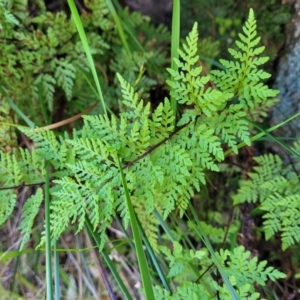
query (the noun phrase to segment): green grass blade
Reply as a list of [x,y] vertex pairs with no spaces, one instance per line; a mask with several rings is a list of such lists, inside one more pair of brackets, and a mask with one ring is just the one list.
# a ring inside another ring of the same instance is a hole
[[265,130],[257,124],[248,119],[246,119],[247,121],[260,131],[271,138],[271,139],[277,143],[282,147],[292,154],[296,157],[300,158],[300,155],[295,151],[291,148],[287,146],[283,143],[277,138],[271,134],[267,131]]
[[58,246],[58,242],[56,241],[54,249],[54,272],[55,292],[54,290],[55,295],[55,299],[58,300],[60,299],[60,275],[59,270],[60,272],[59,257],[59,251],[57,251]]
[[139,230],[143,233],[143,240],[148,253],[154,266],[163,285],[165,289],[171,292],[171,290],[167,280],[161,268],[154,252],[148,240],[147,236],[146,236],[142,227],[139,221],[140,220],[136,220],[138,221]]
[[30,120],[18,107],[9,96],[5,89],[0,85],[0,91],[6,98],[12,110],[14,110],[24,121],[30,128],[35,128],[35,123]]
[[210,253],[213,261],[217,268],[232,297],[232,299],[237,300],[239,299],[234,289],[220,263],[218,260],[209,240],[198,219],[197,215],[191,203],[189,203],[189,209],[191,210],[193,217],[196,222],[196,226],[192,221],[186,213],[186,215],[189,220],[194,227],[194,228],[203,242]]
[[46,170],[45,187],[45,219],[46,241],[46,278],[47,300],[53,300],[53,294],[52,275],[52,268],[51,249],[51,245],[50,224],[50,192],[49,194],[50,186],[50,163],[46,161],[45,166]]
[[148,300],[154,300],[154,294],[153,290],[149,271],[142,243],[140,235],[137,221],[136,217],[131,201],[126,181],[123,170],[118,157],[118,163],[121,176],[122,182],[124,188],[127,207],[128,211],[129,211],[130,221],[131,226],[135,243],[136,252],[142,280],[146,298]]
[[125,14],[122,8],[118,2],[118,0],[113,0],[113,3],[116,8],[120,19],[125,32],[127,33],[130,38],[130,41],[134,42],[135,46],[137,47],[137,49],[143,53],[145,52],[143,45],[141,43],[134,32],[134,31],[129,21],[128,20],[128,15]]
[[109,10],[115,22],[119,35],[124,47],[129,55],[131,52],[126,39],[121,22],[121,21],[117,13],[111,0],[106,0],[106,3]]
[[155,208],[153,212],[154,215],[157,219],[167,235],[168,235],[169,239],[173,242],[175,241],[175,238],[165,221],[164,222],[163,218]]
[[[178,68],[174,61],[174,57],[178,59],[179,55],[178,53],[180,37],[180,0],[174,0],[173,3],[172,23],[172,27],[171,48],[171,69],[175,70],[176,72]],[[171,96],[171,105],[175,117],[174,124],[176,123],[177,109],[177,102],[175,98]]]
[[[113,275],[117,283],[124,294],[127,300],[132,300],[132,298],[129,292],[123,282],[123,281],[119,275],[119,274],[110,258],[105,249],[104,248],[101,252],[101,253],[106,263]],[[93,239],[99,248],[101,243],[99,235],[93,231],[93,226],[87,216],[85,219],[85,225],[88,233]]]
[[[300,116],[300,112],[291,117],[276,125],[275,125],[267,130],[264,131],[257,134],[250,139],[251,141],[252,142],[257,140],[265,136],[267,132],[268,133],[269,133],[286,124],[296,118]],[[238,150],[239,149],[247,145],[243,142],[239,143],[237,146]],[[233,151],[231,148],[224,153],[225,156],[233,152]],[[248,121],[247,118],[246,120]]]
[[68,2],[75,24],[83,46],[84,50],[86,54],[89,65],[89,67],[92,73],[97,89],[103,109],[104,113],[107,114],[106,105],[103,96],[96,70],[90,49],[84,29],[74,1],[75,0],[68,0]]

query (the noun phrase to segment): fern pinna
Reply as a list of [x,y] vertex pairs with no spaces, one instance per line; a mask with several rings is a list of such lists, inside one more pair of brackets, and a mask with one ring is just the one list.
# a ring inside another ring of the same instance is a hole
[[[259,41],[256,35],[254,14],[251,9],[249,17],[237,44],[238,50],[229,49],[234,60],[230,61],[220,60],[225,69],[204,75],[197,53],[198,33],[196,23],[179,53],[180,59],[174,60],[179,70],[167,69],[173,79],[168,81],[172,97],[187,107],[175,127],[173,113],[168,97],[151,113],[150,104],[140,100],[133,87],[119,74],[118,78],[121,86],[123,110],[118,118],[113,115],[85,116],[82,130],[73,132],[72,137],[66,136],[57,139],[52,131],[23,129],[23,132],[35,142],[36,147],[35,154],[42,160],[48,161],[54,166],[51,211],[51,230],[53,240],[57,240],[70,223],[77,223],[77,232],[82,230],[87,217],[95,229],[101,236],[101,249],[106,244],[106,229],[111,223],[115,215],[119,212],[127,227],[129,218],[119,170],[119,160],[121,161],[130,194],[137,214],[153,246],[158,250],[156,238],[157,222],[152,215],[154,208],[166,219],[177,207],[182,217],[195,190],[199,191],[205,183],[205,174],[206,170],[219,171],[218,163],[224,160],[224,145],[228,146],[237,154],[239,141],[250,145],[250,133],[245,117],[251,115],[261,117],[261,113],[272,104],[271,99],[278,93],[263,84],[261,80],[268,77],[267,73],[257,68],[268,59],[260,56],[264,47],[256,47]],[[1,159],[1,163],[6,169],[0,173],[3,188],[27,181],[26,175],[14,176],[18,154],[12,158]],[[9,201],[2,201],[0,208],[1,224],[5,221],[13,209],[16,195],[10,195]],[[22,231],[27,239],[32,223],[32,214],[28,213],[29,207],[25,205],[23,219]],[[247,295],[253,290],[246,284],[243,296]],[[40,201],[32,200],[32,205],[39,205]],[[220,256],[220,260],[227,259],[225,254]],[[6,191],[1,189],[1,200]],[[272,279],[280,276],[274,273]],[[31,158],[27,156],[28,166]],[[13,177],[15,181],[6,179]],[[210,288],[216,288],[216,283]],[[241,253],[245,250],[237,249]],[[258,267],[262,273],[263,268]]]

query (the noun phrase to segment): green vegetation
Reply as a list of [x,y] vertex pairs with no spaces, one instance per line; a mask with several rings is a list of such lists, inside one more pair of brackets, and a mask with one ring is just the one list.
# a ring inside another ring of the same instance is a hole
[[[28,13],[26,1],[0,1],[0,38],[7,42],[1,44],[0,83],[1,118],[0,143],[0,205],[1,243],[8,246],[0,249],[0,265],[14,264],[13,277],[1,285],[0,292],[9,299],[40,299],[100,299],[106,292],[113,300],[115,294],[130,300],[143,293],[147,299],[277,299],[287,295],[290,279],[296,292],[299,268],[289,268],[290,275],[277,261],[295,263],[299,258],[297,247],[299,240],[299,141],[291,148],[269,133],[281,124],[264,131],[258,124],[265,120],[271,107],[276,104],[278,91],[270,88],[265,81],[272,76],[261,68],[270,59],[262,55],[265,49],[258,34],[254,10],[250,9],[245,23],[236,37],[235,45],[228,49],[229,55],[217,62],[213,59],[219,53],[219,43],[208,39],[199,42],[197,21],[178,49],[180,2],[174,0],[172,34],[163,26],[154,27],[148,18],[121,8],[116,2],[107,0],[86,1],[79,14],[73,0],[69,0],[70,18],[63,12],[50,13],[41,1]],[[252,158],[249,154],[244,169],[239,162],[246,151],[251,152],[253,142],[266,135],[289,151],[291,163],[286,164],[279,155],[265,154]],[[289,259],[272,250],[264,257],[257,246],[266,240],[291,254]],[[39,288],[29,275],[21,270],[23,257],[33,274],[46,278],[46,286]],[[19,242],[11,249],[6,238],[12,223],[17,224]],[[65,252],[78,272],[64,271],[62,260],[66,263]],[[47,268],[37,268],[42,256]],[[67,120],[53,125],[61,115]],[[97,288],[100,273],[104,283]],[[17,135],[25,144],[17,145]],[[142,284],[139,289],[132,286],[137,282]],[[83,280],[76,290],[76,280]],[[155,92],[161,99],[150,97]],[[248,224],[257,220],[256,227]]]

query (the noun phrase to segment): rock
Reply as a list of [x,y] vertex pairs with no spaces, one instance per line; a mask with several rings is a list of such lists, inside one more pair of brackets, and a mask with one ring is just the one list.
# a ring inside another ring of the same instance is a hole
[[[300,0],[292,1],[295,9],[291,21],[286,27],[286,40],[285,53],[280,59],[278,67],[278,71],[275,82],[275,88],[279,89],[280,91],[279,97],[280,101],[273,110],[273,112],[271,121],[272,125],[277,124],[292,116],[300,111]],[[296,137],[300,137],[300,118],[296,118],[287,125],[280,129],[276,134],[281,136]]]
[[169,22],[172,10],[172,0],[126,0],[127,5],[131,8],[131,9],[140,11],[141,13],[150,17],[155,22],[160,22],[167,23]]

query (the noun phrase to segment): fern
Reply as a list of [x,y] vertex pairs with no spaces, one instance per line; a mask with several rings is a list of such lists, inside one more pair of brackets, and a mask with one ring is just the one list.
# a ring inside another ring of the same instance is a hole
[[[159,299],[209,299],[218,294],[221,299],[232,299],[227,288],[216,281],[212,279],[211,275],[208,275],[209,281],[204,276],[202,284],[197,284],[192,282],[188,282],[183,279],[187,276],[186,271],[186,267],[191,263],[199,268],[205,264],[211,264],[206,251],[200,250],[195,252],[191,250],[190,253],[184,253],[182,246],[177,242],[173,243],[174,250],[173,253],[165,247],[159,247],[166,257],[170,262],[170,271],[168,275],[170,277],[176,276],[180,284],[177,288],[176,292],[172,295],[160,288],[156,286],[156,297]],[[272,267],[266,267],[267,262],[263,261],[259,263],[257,257],[250,259],[251,252],[247,251],[242,246],[235,248],[231,251],[221,249],[217,256],[232,284],[236,289],[239,299],[258,299],[259,295],[254,289],[254,283],[264,286],[268,279],[274,281],[279,278],[283,278],[286,276]]]
[[[273,103],[267,100],[274,97],[278,94],[278,91],[270,89],[260,81],[270,77],[270,74],[257,68],[268,61],[268,57],[258,57],[264,50],[264,46],[257,47],[261,37],[257,37],[256,26],[256,21],[254,17],[254,13],[252,9],[250,9],[249,17],[243,29],[243,33],[239,34],[240,41],[236,41],[236,44],[239,50],[231,49],[228,50],[235,60],[234,61],[220,60],[221,64],[225,67],[226,71],[212,70],[213,79],[214,83],[224,92],[229,92],[238,97],[240,103],[247,107],[250,114],[254,111],[259,112],[263,117],[263,114]],[[257,111],[258,105],[262,108],[261,112]]]
[[[209,74],[204,74],[197,54],[198,36],[196,23],[179,52],[180,58],[175,60],[178,70],[168,69],[172,78],[168,81],[173,99],[187,107],[176,125],[168,97],[152,111],[149,103],[141,99],[140,92],[144,95],[145,90],[140,90],[139,83],[143,84],[147,78],[143,76],[143,64],[148,63],[153,54],[132,54],[131,58],[136,58],[134,72],[130,72],[128,80],[117,74],[122,109],[118,118],[113,115],[85,116],[82,130],[74,130],[73,134],[57,137],[52,131],[23,129],[24,133],[34,141],[36,148],[31,157],[27,152],[22,154],[22,159],[12,154],[1,154],[0,167],[0,180],[4,188],[24,182],[36,182],[41,176],[40,172],[29,174],[33,168],[39,169],[35,155],[42,161],[50,162],[54,169],[50,220],[52,240],[56,241],[70,224],[76,224],[78,233],[82,229],[87,218],[100,236],[100,250],[107,241],[106,230],[111,224],[115,215],[119,213],[127,227],[129,216],[124,199],[124,190],[120,174],[120,161],[136,213],[154,248],[159,249],[170,262],[169,277],[183,279],[173,296],[157,287],[157,298],[172,299],[197,298],[199,293],[208,299],[219,293],[222,299],[229,299],[227,288],[214,279],[214,273],[209,274],[199,283],[192,282],[213,262],[205,249],[186,251],[175,241],[173,254],[167,247],[158,247],[155,238],[157,231],[157,223],[152,213],[155,208],[166,218],[177,208],[182,217],[196,191],[200,191],[206,182],[206,171],[219,171],[218,163],[224,161],[224,148],[229,146],[237,153],[237,143],[243,141],[250,146],[250,133],[245,116],[259,111],[277,93],[260,82],[269,76],[258,68],[267,58],[257,58],[264,48],[255,48],[259,40],[256,36],[254,15],[251,9],[249,17],[237,44],[239,51],[229,50],[237,62],[222,61],[226,71],[213,71]],[[240,246],[232,251],[221,249],[218,257],[241,299],[256,299],[258,295],[253,288],[255,283],[264,285],[268,278],[273,280],[284,276],[272,268],[265,268],[265,263],[258,263],[256,258],[249,260],[250,253]],[[48,70],[37,76],[35,86],[41,89],[51,108],[55,86],[60,86],[68,98],[72,96],[77,64],[69,57],[64,60],[53,59]],[[260,192],[266,200],[271,186],[263,186],[261,181],[276,185],[271,179],[280,181],[277,193],[286,193],[286,182],[282,178],[295,178],[291,171],[280,174],[282,167],[276,157],[269,169],[262,171],[262,178],[250,175],[256,183],[252,186],[247,183],[246,192],[235,200],[240,202],[246,200],[255,201]],[[51,51],[57,54],[58,37],[53,30],[43,34],[42,20],[49,20],[50,14],[34,19],[41,28],[28,38],[22,33],[18,36],[31,50]],[[24,206],[23,224],[29,227],[20,227],[24,235],[24,245],[29,236],[28,228],[32,225],[41,201],[41,189],[32,196]],[[12,191],[0,190],[9,200],[1,210],[1,223],[7,219],[15,206],[16,196]],[[96,26],[97,20],[87,14],[85,22]],[[298,199],[291,193],[285,195],[289,202]],[[110,30],[110,22],[99,25],[103,30]],[[207,225],[204,230],[215,233],[218,241],[220,232],[215,232]],[[40,43],[31,43],[37,34],[41,35]],[[102,0],[87,2],[87,6],[97,3],[104,5]],[[34,74],[42,66],[42,62],[36,68],[30,69]],[[107,12],[95,9],[97,16]],[[24,61],[33,59],[27,52]],[[59,25],[63,19],[62,15],[56,19]],[[280,173],[275,178],[270,170]],[[71,23],[68,35],[74,31]],[[226,269],[226,263],[229,259],[230,268]],[[295,228],[294,222],[287,225]],[[25,170],[25,175],[21,171],[21,165]],[[106,50],[105,45],[98,53]],[[258,187],[259,191],[255,192],[253,187]],[[252,187],[251,195],[246,195]],[[287,236],[286,244],[291,242]],[[34,209],[29,212],[30,204]]]
[[73,65],[65,62],[63,61],[56,61],[56,65],[54,77],[57,81],[57,83],[64,91],[69,101],[71,99],[75,76],[75,69]]
[[33,225],[34,220],[37,215],[39,211],[39,209],[43,199],[43,193],[41,188],[38,188],[35,194],[28,198],[26,202],[23,207],[22,220],[22,221],[19,227],[20,230],[23,235],[23,237],[22,241],[20,245],[20,249],[24,249],[23,248],[29,239],[34,223]]
[[[220,250],[220,259],[223,263],[223,266],[227,273],[233,285],[239,286],[243,286],[246,284],[251,284],[256,283],[260,285],[264,285],[268,278],[274,281],[276,279],[285,277],[286,275],[276,270],[272,267],[265,268],[267,263],[266,261],[262,261],[258,263],[257,257],[249,259],[251,254],[250,251],[245,251],[245,247],[241,246],[236,248],[231,252],[227,250]],[[251,291],[254,292],[254,290]]]
[[[248,173],[250,180],[242,180],[237,194],[233,196],[234,203],[239,204],[245,202],[249,202],[260,203],[259,208],[266,213],[262,217],[266,220],[262,223],[266,239],[269,239],[279,232],[281,233],[282,249],[284,250],[300,241],[298,233],[300,224],[299,219],[299,177],[296,172],[298,168],[298,163],[294,167],[290,165],[285,166],[278,155],[269,154],[253,158],[260,165],[253,168],[254,172]],[[295,143],[294,148],[294,152],[299,152],[299,143]]]
[[[195,189],[199,191],[201,184],[205,184],[205,170],[218,171],[217,161],[225,160],[222,144],[227,142],[235,151],[238,138],[249,144],[249,132],[243,119],[245,114],[243,105],[233,103],[235,91],[224,91],[207,87],[211,75],[202,75],[202,68],[198,65],[197,46],[198,35],[196,23],[179,53],[181,59],[176,61],[180,71],[169,70],[173,79],[169,81],[174,98],[180,103],[191,105],[194,109],[187,109],[174,129],[173,123],[174,119],[168,98],[150,114],[150,105],[144,103],[131,85],[119,75],[123,104],[125,108],[118,121],[114,116],[85,116],[85,125],[80,133],[73,133],[75,137],[57,140],[52,132],[44,131],[23,131],[35,141],[39,155],[53,164],[57,172],[56,186],[53,192],[54,199],[52,206],[54,212],[52,222],[53,238],[58,238],[69,222],[79,220],[79,230],[84,224],[84,212],[90,216],[94,229],[101,223],[100,232],[104,234],[105,229],[110,223],[116,209],[121,209],[121,214],[127,218],[126,208],[120,205],[121,201],[119,197],[123,194],[117,169],[116,154],[122,159],[130,191],[135,199],[142,199],[149,215],[155,207],[160,209],[165,219],[174,208],[178,207],[182,216]],[[68,207],[69,213],[64,215],[64,197],[70,194]],[[247,24],[253,22],[251,12]],[[251,68],[242,70],[246,74]],[[254,32],[249,29],[249,34]]]
[[[0,180],[1,184],[0,195],[0,224],[4,223],[10,215],[11,215],[16,204],[17,194],[13,189],[18,186],[22,183],[30,184],[34,184],[42,182],[44,174],[43,162],[41,163],[40,159],[37,155],[36,151],[33,149],[31,154],[26,150],[21,149],[20,153],[16,153],[16,155],[12,155],[9,153],[4,153],[0,151]],[[26,230],[31,231],[32,226],[28,226]],[[30,210],[30,206],[27,206],[27,209]],[[37,195],[36,199],[41,199]],[[37,204],[36,209],[40,206]],[[27,213],[25,209],[24,214]],[[34,206],[32,208],[34,211]]]

